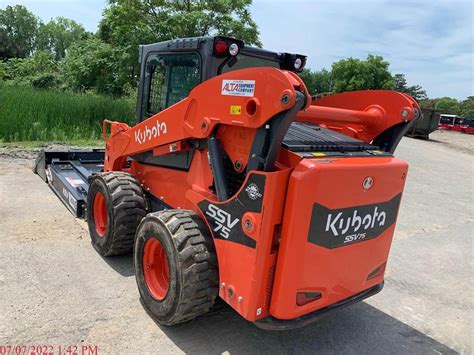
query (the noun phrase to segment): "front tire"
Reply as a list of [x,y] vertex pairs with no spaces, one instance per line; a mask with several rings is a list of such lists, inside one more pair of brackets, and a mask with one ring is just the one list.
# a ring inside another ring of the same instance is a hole
[[193,211],[179,210],[168,210],[148,214],[141,222],[137,232],[134,250],[135,275],[142,302],[147,311],[158,323],[169,326],[188,321],[206,312],[214,305],[218,290],[218,282],[217,261],[213,241],[206,226],[199,217]]
[[128,253],[132,250],[135,234],[138,226],[141,220],[146,214],[146,210],[145,199],[141,188],[135,178],[130,174],[122,172],[107,172],[95,175],[92,180],[87,197],[87,220],[92,244],[99,254],[106,256]]

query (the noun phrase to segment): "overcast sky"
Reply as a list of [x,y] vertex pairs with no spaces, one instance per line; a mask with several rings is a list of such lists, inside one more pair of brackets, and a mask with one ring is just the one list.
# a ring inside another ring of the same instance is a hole
[[[410,1],[395,0],[391,1],[342,1],[338,0],[312,1],[287,1],[254,0],[251,10],[260,31],[260,36],[265,48],[270,50],[299,53],[308,55],[308,68],[315,69],[330,68],[332,62],[347,57],[365,58],[369,53],[380,55],[389,61],[392,73],[405,73],[409,85],[420,84],[426,90],[429,97],[449,96],[461,99],[474,94],[473,85],[473,1],[426,0]],[[0,0],[0,8],[15,4],[23,4],[45,21],[57,16],[68,17],[82,23],[87,30],[95,31],[106,2],[101,0]]]

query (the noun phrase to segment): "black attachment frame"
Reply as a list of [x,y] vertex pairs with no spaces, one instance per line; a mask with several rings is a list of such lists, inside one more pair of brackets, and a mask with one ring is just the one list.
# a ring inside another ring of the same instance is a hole
[[86,199],[90,180],[93,175],[103,170],[104,156],[104,149],[77,150],[70,149],[65,151],[49,150],[40,152],[36,160],[33,170],[38,175],[44,180],[63,203],[75,217],[82,218],[86,218]]

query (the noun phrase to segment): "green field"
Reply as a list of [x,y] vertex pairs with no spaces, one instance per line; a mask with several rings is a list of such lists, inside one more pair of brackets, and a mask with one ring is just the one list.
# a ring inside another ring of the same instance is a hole
[[49,90],[39,90],[28,87],[4,85],[0,85],[0,142],[33,141],[47,142],[54,141],[64,142],[81,141],[95,141],[101,138],[101,124],[104,118],[133,124],[135,120],[135,104],[133,99],[115,99],[110,97],[91,94],[77,94],[68,92]]

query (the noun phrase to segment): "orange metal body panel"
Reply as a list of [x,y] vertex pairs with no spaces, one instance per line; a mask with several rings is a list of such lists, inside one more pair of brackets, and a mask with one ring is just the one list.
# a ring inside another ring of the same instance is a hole
[[[271,316],[281,319],[291,319],[325,307],[342,300],[380,283],[383,279],[383,265],[387,260],[395,225],[395,222],[375,238],[337,247],[332,249],[314,244],[308,241],[313,206],[316,202],[330,209],[339,209],[385,202],[395,197],[403,191],[408,164],[395,158],[387,157],[363,158],[303,159],[290,176],[286,201],[275,280],[270,311]],[[296,292],[321,292],[322,298],[301,306],[296,305]],[[374,184],[368,191],[363,188],[362,181],[368,176],[373,177]],[[367,280],[369,274],[382,265],[379,275]],[[313,222],[324,226],[328,221],[320,219]]]
[[[254,173],[265,177],[265,188],[263,192],[263,207],[261,213],[245,213],[240,222],[247,236],[256,241],[256,247],[252,248],[239,244],[220,239],[215,239],[215,244],[218,257],[220,286],[219,296],[223,299],[247,320],[252,321],[266,317],[269,313],[270,302],[277,252],[272,246],[274,242],[274,236],[278,231],[282,216],[287,183],[290,169],[269,173]],[[202,196],[190,190],[187,195],[188,199],[196,204],[202,200]],[[243,224],[248,220],[252,221],[252,228],[248,231]],[[228,203],[229,200],[222,202],[213,202],[217,206]],[[205,215],[197,208],[198,213],[206,220]]]

